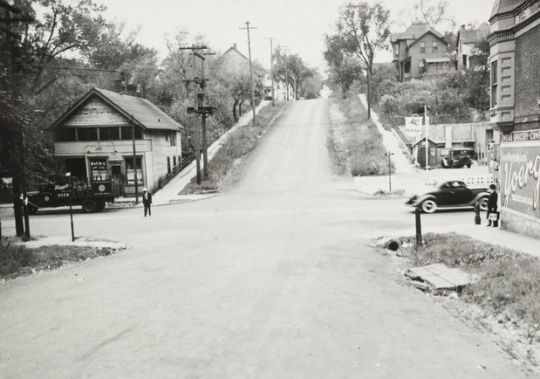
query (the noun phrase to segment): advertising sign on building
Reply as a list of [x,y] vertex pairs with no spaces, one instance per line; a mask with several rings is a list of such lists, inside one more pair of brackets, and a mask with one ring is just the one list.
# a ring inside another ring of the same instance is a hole
[[408,136],[415,137],[421,135],[423,131],[423,118],[421,117],[405,117],[405,132]]
[[[511,146],[501,146],[501,160],[500,164],[501,180],[501,205],[536,218],[540,218],[540,144],[527,144],[527,146],[520,146],[512,144]],[[526,138],[519,134],[518,138]],[[525,135],[531,132],[524,132]],[[515,137],[518,133],[513,134]]]

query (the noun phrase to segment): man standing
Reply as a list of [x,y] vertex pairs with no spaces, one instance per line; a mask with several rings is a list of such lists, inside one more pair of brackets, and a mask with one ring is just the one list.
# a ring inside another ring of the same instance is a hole
[[152,198],[152,194],[149,192],[148,192],[147,188],[144,188],[143,191],[143,197],[144,213],[144,217],[146,217],[148,212],[148,216],[151,216],[151,210]]
[[498,195],[496,190],[496,186],[495,184],[491,184],[489,188],[491,192],[488,199],[487,210],[487,216],[488,222],[487,227],[492,226],[492,221],[490,218],[490,214],[495,214],[497,217],[493,222],[493,227],[498,227],[498,213],[497,211]]

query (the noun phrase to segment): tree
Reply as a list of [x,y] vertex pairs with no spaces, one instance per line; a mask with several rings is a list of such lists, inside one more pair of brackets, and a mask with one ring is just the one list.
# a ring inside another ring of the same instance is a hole
[[446,0],[417,0],[409,10],[401,12],[400,17],[404,26],[409,26],[410,22],[417,23],[426,23],[432,26],[435,26],[445,24],[452,30],[455,26],[455,19],[450,15],[448,9],[450,3]]
[[339,18],[336,24],[336,35],[329,37],[339,41],[337,45],[341,47],[347,54],[355,55],[360,61],[367,72],[368,86],[368,118],[370,118],[371,108],[370,77],[373,73],[373,64],[375,55],[377,51],[390,49],[387,40],[390,33],[389,29],[390,19],[389,21],[390,12],[379,3],[372,5],[362,1],[358,4],[349,3],[340,10]]
[[298,54],[283,54],[279,48],[276,48],[273,56],[274,62],[274,79],[284,82],[288,81],[288,85],[291,85],[296,98],[301,91],[302,91],[307,79],[313,77],[315,71],[308,66]]

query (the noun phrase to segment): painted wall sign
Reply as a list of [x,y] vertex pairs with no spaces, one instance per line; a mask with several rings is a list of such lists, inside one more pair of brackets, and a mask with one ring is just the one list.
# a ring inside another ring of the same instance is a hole
[[540,219],[540,145],[531,147],[507,147],[501,146],[501,204],[506,207]]
[[503,134],[501,136],[501,141],[504,142],[512,142],[535,141],[540,141],[540,130],[530,130],[532,131],[515,132]]

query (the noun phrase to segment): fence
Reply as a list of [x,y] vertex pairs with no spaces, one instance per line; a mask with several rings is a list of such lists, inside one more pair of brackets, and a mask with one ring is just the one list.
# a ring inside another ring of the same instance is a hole
[[158,185],[159,189],[163,188],[167,183],[185,168],[195,159],[193,153],[188,153],[183,156],[181,160],[177,165],[172,168],[171,172],[168,173],[164,175],[159,178]]

